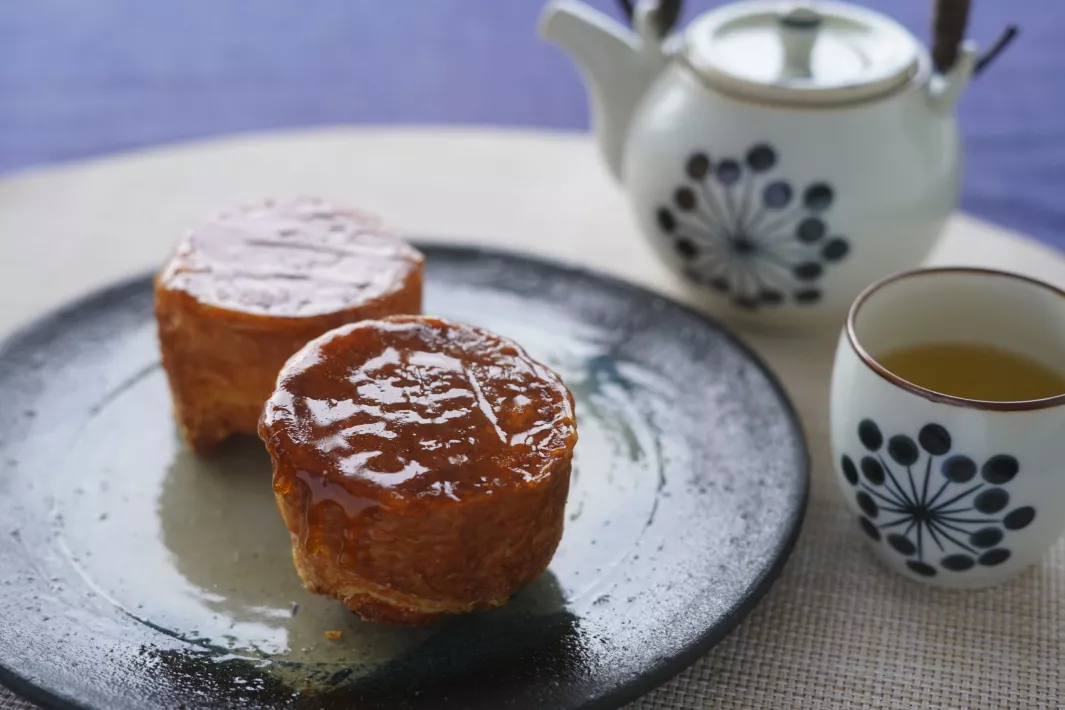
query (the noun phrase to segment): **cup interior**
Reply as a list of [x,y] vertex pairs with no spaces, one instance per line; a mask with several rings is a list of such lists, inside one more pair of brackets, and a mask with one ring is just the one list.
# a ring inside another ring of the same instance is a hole
[[[911,271],[888,279],[871,287],[854,303],[847,324],[848,334],[860,357],[883,374],[891,376],[877,361],[878,357],[895,350],[933,343],[974,344],[988,346],[1025,356],[1065,376],[1065,292],[1042,282],[1014,274],[983,269],[947,268]],[[966,401],[962,398],[940,395],[942,399]],[[1065,401],[1065,393],[1049,399]],[[1049,404],[1058,404],[1049,400],[1037,400]]]

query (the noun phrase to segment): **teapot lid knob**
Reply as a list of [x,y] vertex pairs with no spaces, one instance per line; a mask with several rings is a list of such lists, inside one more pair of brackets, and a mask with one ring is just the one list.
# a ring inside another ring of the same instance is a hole
[[785,11],[780,12],[777,17],[778,28],[783,48],[783,76],[790,78],[808,78],[812,77],[811,62],[812,50],[822,23],[822,16],[808,4],[798,4]]

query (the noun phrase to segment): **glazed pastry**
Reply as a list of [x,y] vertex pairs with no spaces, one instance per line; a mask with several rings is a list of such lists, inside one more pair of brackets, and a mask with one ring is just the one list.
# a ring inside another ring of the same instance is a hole
[[412,625],[430,624],[443,616],[498,606],[545,570],[561,538],[576,432],[572,397],[556,373],[530,358],[519,346],[487,331],[431,317],[403,316],[343,326],[309,343],[287,363],[265,408],[259,431],[273,459],[276,500],[291,534],[295,566],[308,590],[336,598],[366,619]]
[[268,202],[226,213],[186,235],[155,281],[155,306],[162,357],[172,393],[175,416],[192,451],[207,454],[232,434],[255,434],[262,409],[286,360],[310,340],[342,324],[394,314],[421,312],[423,257],[417,250],[379,227],[374,219],[312,198],[288,202]]

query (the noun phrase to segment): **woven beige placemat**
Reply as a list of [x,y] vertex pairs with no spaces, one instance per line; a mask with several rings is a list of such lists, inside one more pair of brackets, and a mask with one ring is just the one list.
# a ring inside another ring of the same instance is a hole
[[[0,306],[0,330],[86,289],[156,264],[185,225],[217,206],[267,194],[312,193],[354,202],[392,218],[412,234],[458,236],[578,261],[672,294],[673,280],[635,232],[622,196],[604,173],[592,142],[582,136],[505,131],[344,129],[248,138],[137,154],[0,182],[0,234],[35,234],[40,238],[16,240],[0,265],[0,281],[21,293],[17,311]],[[1065,544],[1056,545],[1042,565],[998,589],[951,593],[917,585],[882,569],[867,551],[833,484],[827,447],[827,395],[834,336],[817,340],[747,337],[781,376],[802,415],[814,460],[811,498],[802,536],[781,578],[744,623],[692,668],[630,706],[629,710],[697,710],[745,708],[1065,708]],[[933,262],[1000,266],[1065,284],[1065,261],[1019,237],[965,218],[955,218]],[[31,709],[0,688],[0,710]]]
[[[1057,545],[1043,564],[1002,587],[974,592],[943,591],[910,582],[882,568],[865,548],[862,537],[838,495],[828,462],[826,403],[831,343],[750,338],[780,374],[802,413],[814,461],[811,499],[801,537],[781,578],[745,622],[702,660],[668,683],[630,706],[629,710],[723,710],[757,708],[1059,708],[1065,704],[1065,540]],[[33,707],[0,692],[0,710],[27,710]]]
[[29,703],[16,697],[4,688],[0,688],[0,710],[32,710],[36,707]]

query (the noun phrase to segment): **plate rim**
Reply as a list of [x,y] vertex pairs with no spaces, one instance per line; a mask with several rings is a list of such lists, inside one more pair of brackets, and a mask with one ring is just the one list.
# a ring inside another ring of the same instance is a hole
[[[744,593],[742,599],[729,610],[722,622],[710,628],[680,652],[666,659],[650,670],[582,705],[580,710],[617,710],[660,687],[704,657],[726,637],[758,606],[777,580],[792,555],[803,528],[810,499],[811,477],[811,453],[806,431],[801,417],[781,379],[759,352],[749,345],[731,328],[709,313],[676,300],[649,287],[597,269],[524,250],[488,246],[472,241],[441,241],[413,236],[407,240],[429,258],[431,252],[464,258],[495,258],[504,260],[534,262],[558,272],[607,285],[612,289],[656,298],[705,323],[751,361],[766,379],[796,436],[799,451],[796,474],[799,479],[798,499],[787,534],[772,551],[772,561]],[[0,340],[0,363],[35,333],[47,329],[96,301],[112,299],[122,292],[153,283],[156,270],[139,272],[93,288],[16,326]],[[19,697],[48,710],[100,710],[63,694],[46,689],[0,663],[0,684]]]

